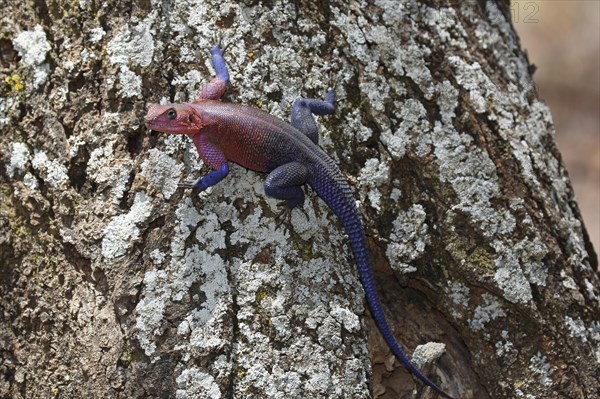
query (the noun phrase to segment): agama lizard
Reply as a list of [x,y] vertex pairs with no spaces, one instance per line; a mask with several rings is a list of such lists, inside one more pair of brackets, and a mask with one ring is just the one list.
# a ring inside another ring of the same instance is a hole
[[212,60],[216,75],[203,89],[198,99],[191,103],[165,105],[151,104],[144,120],[146,126],[152,130],[173,134],[184,134],[189,136],[195,144],[200,156],[212,171],[189,186],[201,191],[216,184],[228,175],[229,169],[228,160],[252,170],[268,173],[263,186],[267,195],[286,202],[288,210],[304,204],[305,196],[302,185],[309,184],[340,219],[348,236],[366,298],[377,326],[392,351],[408,370],[443,397],[452,399],[413,365],[401,350],[385,318],[376,289],[368,247],[361,220],[349,186],[335,163],[318,145],[318,131],[313,115],[325,115],[333,113],[336,108],[336,98],[333,90],[328,90],[323,100],[299,98],[293,103],[290,124],[260,110],[238,104],[219,101],[229,82],[229,74],[220,47],[215,45],[211,50]]

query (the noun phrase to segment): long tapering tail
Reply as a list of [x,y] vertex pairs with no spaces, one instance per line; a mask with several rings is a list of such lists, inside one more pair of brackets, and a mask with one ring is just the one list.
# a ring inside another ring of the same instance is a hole
[[354,255],[360,278],[370,310],[378,328],[387,343],[395,355],[410,372],[444,398],[454,399],[446,393],[415,367],[402,351],[393,334],[385,318],[376,288],[369,251],[361,220],[346,182],[339,179],[332,181],[326,178],[327,182],[314,182],[317,184],[311,184],[315,190],[325,201],[340,219],[349,238],[351,248]]

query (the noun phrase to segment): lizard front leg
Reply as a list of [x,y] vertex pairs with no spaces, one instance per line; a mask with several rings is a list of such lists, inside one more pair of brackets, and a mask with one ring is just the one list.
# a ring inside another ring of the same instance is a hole
[[202,191],[216,184],[228,175],[229,169],[228,162],[221,149],[207,140],[205,135],[201,134],[196,134],[192,139],[197,149],[200,156],[207,165],[214,170],[199,179],[191,185],[185,184],[182,186],[188,187]]
[[211,50],[212,60],[216,75],[209,83],[204,86],[198,99],[193,102],[195,102],[205,99],[217,100],[222,97],[226,90],[226,88],[229,82],[229,74],[223,57],[223,53],[219,46],[215,45]]

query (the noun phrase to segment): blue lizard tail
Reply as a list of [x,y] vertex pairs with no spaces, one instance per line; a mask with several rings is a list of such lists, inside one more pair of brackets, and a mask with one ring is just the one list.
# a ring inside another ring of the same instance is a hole
[[446,393],[415,367],[402,351],[393,334],[385,318],[376,288],[369,251],[361,220],[349,187],[340,172],[339,177],[318,175],[309,183],[317,193],[329,206],[340,219],[349,238],[350,245],[354,255],[360,278],[370,310],[378,328],[387,343],[395,355],[410,372],[444,398],[454,399]]

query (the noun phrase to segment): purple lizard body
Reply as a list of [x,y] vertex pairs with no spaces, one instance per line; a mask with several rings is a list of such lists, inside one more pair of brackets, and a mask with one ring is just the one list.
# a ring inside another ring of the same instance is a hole
[[145,118],[145,125],[153,130],[174,134],[185,134],[191,137],[202,159],[213,170],[191,186],[196,189],[203,190],[216,184],[228,174],[228,160],[253,170],[269,173],[264,184],[266,195],[285,201],[288,209],[302,205],[305,197],[301,185],[309,184],[340,219],[348,236],[366,298],[374,319],[385,340],[396,356],[413,374],[443,397],[453,399],[413,366],[400,348],[385,318],[376,289],[368,247],[361,220],[349,186],[335,163],[318,145],[318,131],[312,114],[324,115],[333,113],[337,107],[334,92],[330,89],[323,100],[299,98],[293,103],[291,125],[262,111],[241,105],[217,101],[225,91],[230,78],[219,46],[214,46],[211,52],[217,76],[205,86],[199,98],[191,104],[151,105]]

